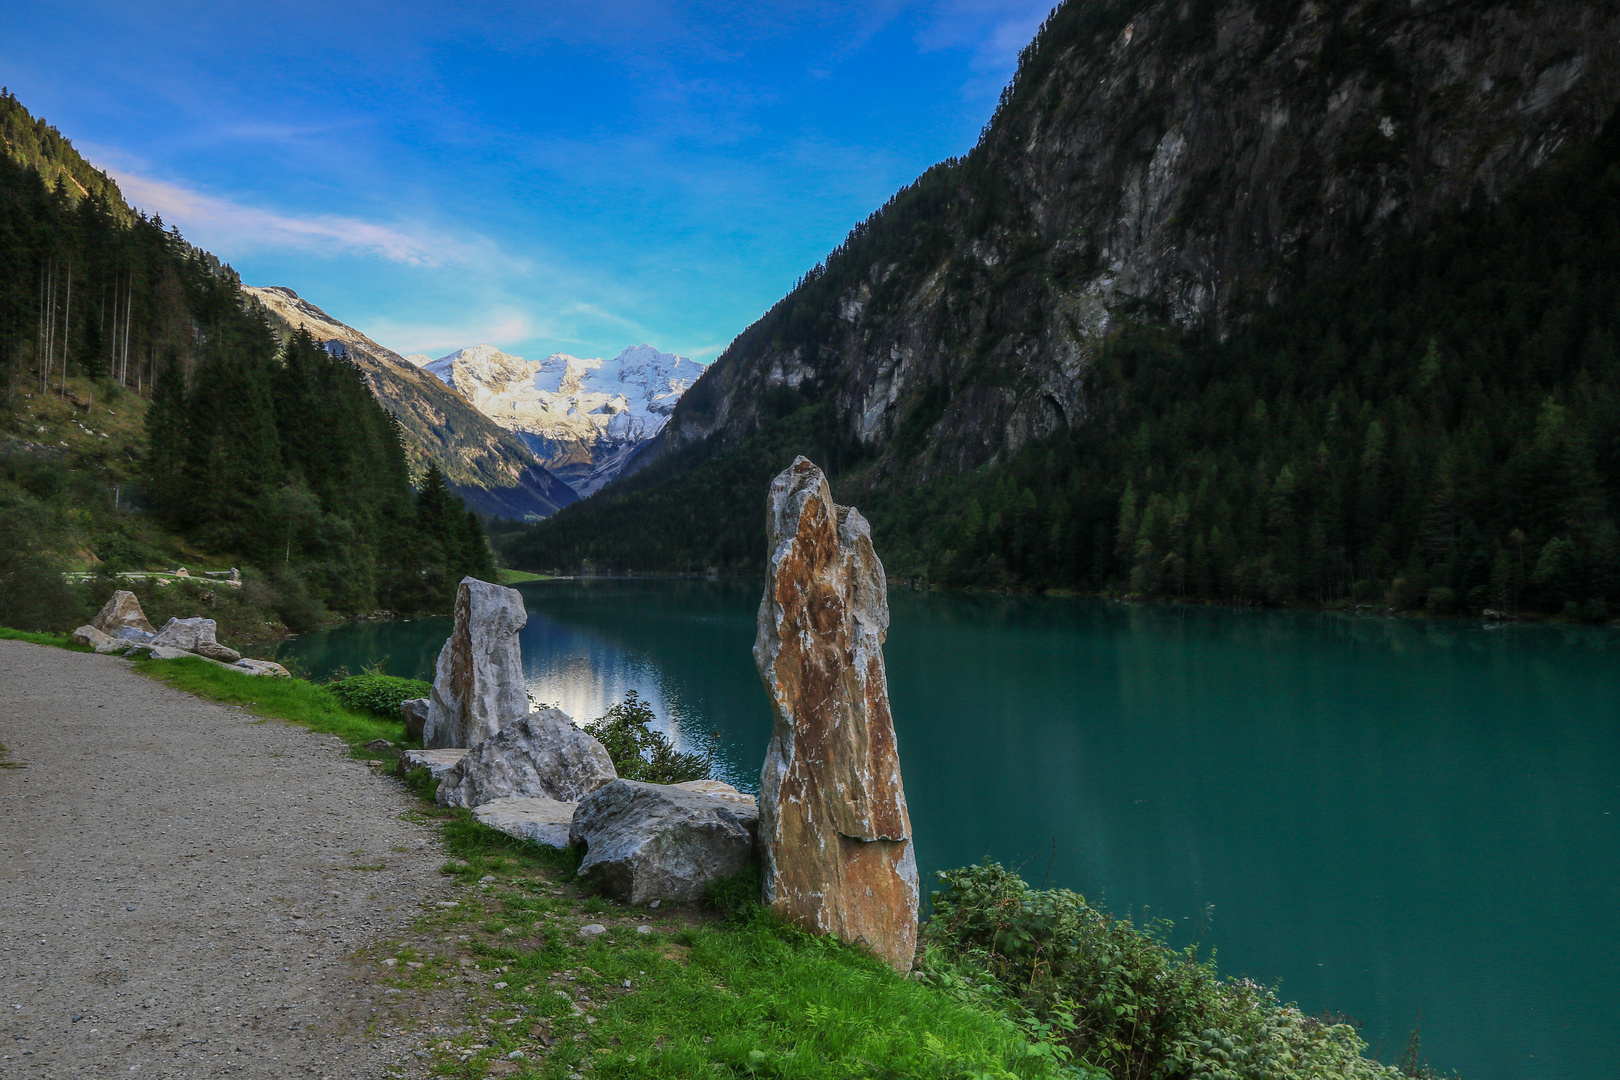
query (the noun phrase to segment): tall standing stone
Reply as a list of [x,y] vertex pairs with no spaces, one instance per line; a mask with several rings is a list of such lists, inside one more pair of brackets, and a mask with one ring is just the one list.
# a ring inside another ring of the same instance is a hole
[[471,747],[496,734],[504,725],[527,714],[529,707],[522,669],[518,633],[527,622],[521,595],[515,590],[465,576],[458,588],[454,611],[454,628],[436,660],[435,676],[423,730],[425,748]]
[[763,857],[766,903],[780,916],[802,927],[863,946],[901,971],[911,969],[916,942],[919,884],[881,653],[889,622],[884,571],[872,547],[868,522],[853,508],[834,506],[824,474],[801,456],[771,484],[767,510],[768,573],[753,654],[772,702],[774,728],[761,776],[759,835]]
[[132,591],[116,590],[95,617],[90,625],[112,637],[121,637],[120,631],[126,630],[135,631],[147,640],[157,632],[145,616],[138,599]]

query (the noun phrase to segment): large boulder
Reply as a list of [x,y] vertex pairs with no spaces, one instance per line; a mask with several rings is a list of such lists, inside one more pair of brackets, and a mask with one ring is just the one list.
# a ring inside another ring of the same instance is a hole
[[751,804],[670,786],[617,779],[582,799],[572,818],[570,840],[588,849],[577,873],[616,897],[638,906],[653,900],[690,901],[701,899],[711,881],[741,873],[752,859],[759,816]]
[[919,883],[888,698],[882,648],[889,622],[884,571],[872,547],[868,522],[853,508],[835,506],[823,472],[802,456],[772,482],[767,507],[768,573],[753,654],[771,701],[774,726],[761,776],[759,806],[765,901],[784,920],[864,947],[901,971],[912,967],[917,933]]
[[234,663],[242,658],[240,653],[216,642],[217,625],[214,620],[200,617],[185,618],[171,618],[149,643],[153,648],[178,649],[226,663]]
[[539,798],[516,797],[495,800],[476,807],[473,811],[474,818],[483,824],[517,838],[528,839],[560,849],[570,846],[570,827],[578,803]]
[[[114,638],[124,636],[125,640],[150,640],[157,632],[144,614],[138,599],[134,593],[126,590],[116,590],[90,623],[98,630]],[[145,637],[137,637],[120,635],[119,631],[127,629]]]
[[466,576],[459,585],[454,610],[454,629],[438,655],[428,713],[422,729],[426,748],[470,747],[490,738],[510,722],[528,713],[529,705],[522,670],[518,633],[526,623],[526,611],[518,591]]
[[79,644],[92,647],[97,654],[105,654],[128,648],[128,643],[120,640],[105,633],[93,625],[83,625],[74,630],[70,639]]
[[435,797],[441,805],[473,808],[495,800],[516,797],[543,798],[573,803],[618,777],[610,755],[598,740],[574,724],[568,716],[555,708],[526,715],[473,747],[442,780]]
[[431,703],[431,698],[419,698],[402,701],[400,707],[407,739],[418,740],[422,737]]

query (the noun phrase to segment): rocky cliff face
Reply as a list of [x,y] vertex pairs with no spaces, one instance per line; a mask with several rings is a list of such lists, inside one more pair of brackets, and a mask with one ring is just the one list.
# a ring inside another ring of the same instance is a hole
[[624,350],[612,360],[584,359],[557,352],[536,363],[506,354],[488,344],[463,349],[437,360],[408,358],[458,391],[490,419],[522,440],[552,472],[584,498],[618,475],[633,453],[661,431],[680,397],[704,369],[690,359],[662,352],[645,343]]
[[968,157],[938,166],[890,202],[762,320],[744,332],[681,401],[655,452],[662,454],[712,435],[735,440],[803,400],[831,402],[841,436],[876,458],[870,482],[891,486],[1004,460],[1030,440],[1085,421],[1088,410],[1081,382],[1099,342],[1128,319],[1223,332],[1260,307],[1279,302],[1320,269],[1374,249],[1395,231],[1420,230],[1441,212],[1495,198],[1561,149],[1593,138],[1620,98],[1620,7],[1588,0],[1517,2],[1210,0],[1068,0],[1031,45],[980,144]]
[[543,518],[579,498],[572,489],[547,471],[527,446],[482,414],[459,393],[396,354],[335,319],[288,288],[243,286],[243,292],[259,303],[273,319],[289,329],[304,328],[329,348],[340,348],[360,368],[369,388],[382,405],[401,422],[414,475],[425,470],[429,461],[437,464],[452,489],[480,513],[516,520]]

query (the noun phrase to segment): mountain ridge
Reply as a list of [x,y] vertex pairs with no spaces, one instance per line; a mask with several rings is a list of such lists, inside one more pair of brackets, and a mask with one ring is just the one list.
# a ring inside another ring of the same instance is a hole
[[339,342],[350,359],[356,363],[373,395],[399,420],[415,474],[420,475],[431,460],[444,475],[448,487],[481,514],[516,520],[538,519],[578,500],[573,490],[546,470],[527,447],[492,422],[450,387],[283,286],[243,286],[241,290],[286,330],[305,329],[323,343]]

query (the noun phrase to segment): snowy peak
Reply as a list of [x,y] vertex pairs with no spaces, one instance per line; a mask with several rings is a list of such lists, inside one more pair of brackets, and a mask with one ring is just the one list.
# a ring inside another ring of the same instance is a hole
[[626,349],[610,360],[555,353],[535,363],[507,354],[490,344],[471,346],[430,361],[420,357],[419,367],[458,391],[490,419],[525,439],[551,468],[584,497],[614,477],[635,448],[662,430],[677,401],[704,370],[701,364],[643,343]]

